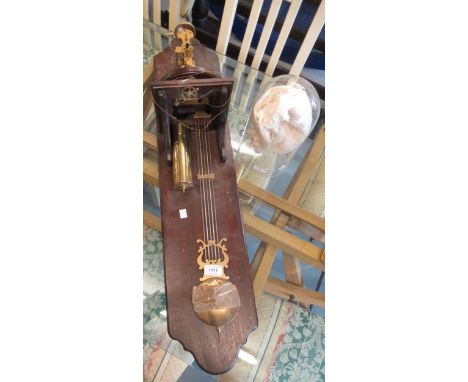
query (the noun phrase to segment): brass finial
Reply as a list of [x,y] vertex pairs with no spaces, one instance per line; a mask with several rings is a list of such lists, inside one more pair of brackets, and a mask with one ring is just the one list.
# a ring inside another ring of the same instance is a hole
[[178,56],[178,66],[182,67],[191,67],[195,66],[193,58],[193,46],[191,41],[195,36],[195,29],[193,25],[189,23],[184,23],[177,26],[174,31],[174,36],[180,41],[180,45],[175,47],[175,51]]

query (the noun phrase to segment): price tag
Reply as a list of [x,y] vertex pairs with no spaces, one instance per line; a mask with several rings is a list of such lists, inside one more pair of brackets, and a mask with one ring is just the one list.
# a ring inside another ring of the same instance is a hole
[[180,219],[186,219],[188,217],[187,212],[187,210],[185,209],[180,209],[179,211]]
[[222,274],[222,266],[216,265],[205,265],[204,270],[204,276],[221,276]]

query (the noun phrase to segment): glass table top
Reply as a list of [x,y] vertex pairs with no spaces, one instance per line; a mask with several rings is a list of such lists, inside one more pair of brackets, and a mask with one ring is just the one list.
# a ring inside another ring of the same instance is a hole
[[[253,332],[249,341],[243,348],[246,353],[237,363],[230,375],[216,377],[206,374],[196,365],[191,354],[186,352],[178,342],[170,339],[166,329],[166,318],[161,233],[146,226],[144,235],[144,356],[145,380],[168,380],[167,370],[176,369],[178,364],[191,365],[184,369],[184,375],[173,374],[171,380],[188,381],[225,381],[234,380],[240,376],[256,382],[261,373],[261,364],[250,363],[249,356],[257,360],[262,360],[265,349],[262,341],[267,341],[267,330],[273,323],[274,313],[280,317],[283,309],[292,309],[286,304],[270,295],[271,300],[265,301],[265,312],[259,314],[259,329]],[[228,117],[231,140],[238,177],[279,196],[283,196],[290,182],[312,144],[312,140],[307,139],[294,154],[289,157],[287,163],[278,172],[277,157],[269,155],[255,156],[242,155],[242,148],[251,110],[257,94],[262,83],[272,78],[263,73],[222,54],[216,53],[223,76],[233,78],[234,82]],[[144,20],[144,67],[151,67],[153,56],[168,47],[172,36],[172,32]],[[242,207],[269,222],[276,210],[255,198],[240,192],[239,197]],[[144,209],[159,216],[159,194],[157,188],[144,184]],[[306,264],[301,264],[305,286],[314,289],[320,276],[320,271]],[[260,240],[246,233],[245,238],[250,262],[260,244]],[[283,279],[281,256],[278,252],[271,272],[272,276]],[[144,124],[144,131],[155,132],[156,126],[154,110],[149,115]],[[321,308],[315,307],[310,314],[314,319],[323,315]],[[318,202],[315,213],[322,214],[323,206]],[[145,148],[145,154],[156,158],[151,149]],[[301,233],[290,231],[305,240],[310,239]],[[254,368],[258,369],[253,377]],[[319,289],[323,291],[324,285]]]

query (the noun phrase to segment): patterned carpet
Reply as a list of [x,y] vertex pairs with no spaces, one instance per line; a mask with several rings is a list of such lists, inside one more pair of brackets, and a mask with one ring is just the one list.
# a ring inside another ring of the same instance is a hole
[[[163,381],[169,382],[178,381],[188,381],[192,382],[203,381],[262,381],[266,382],[281,381],[324,381],[325,366],[324,355],[324,333],[325,325],[324,318],[308,311],[297,305],[265,293],[257,304],[259,328],[251,333],[246,344],[241,349],[251,357],[240,359],[228,373],[218,376],[214,376],[204,373],[195,363],[192,355],[184,350],[178,342],[170,339],[167,332],[162,250],[162,240],[160,232],[145,226],[144,231],[144,313],[143,319],[144,343],[144,382]],[[250,358],[254,361],[246,362]]]

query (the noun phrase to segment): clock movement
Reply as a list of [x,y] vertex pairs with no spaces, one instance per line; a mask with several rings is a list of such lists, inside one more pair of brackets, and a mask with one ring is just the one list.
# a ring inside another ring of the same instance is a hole
[[233,80],[221,76],[217,54],[201,45],[195,38],[195,28],[187,22],[176,27],[170,46],[154,57],[154,72],[151,87],[157,119],[157,133],[164,262],[169,335],[183,344],[185,349],[191,352],[200,366],[209,373],[218,374],[228,371],[234,364],[241,346],[245,343],[250,332],[257,327],[257,317],[249,264],[245,244],[237,191],[236,176],[227,120]]

